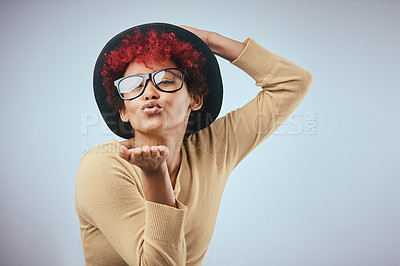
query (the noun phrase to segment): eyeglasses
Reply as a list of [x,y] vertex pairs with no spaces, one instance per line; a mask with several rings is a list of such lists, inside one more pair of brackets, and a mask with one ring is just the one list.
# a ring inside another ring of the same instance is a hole
[[171,93],[180,90],[183,86],[184,77],[186,73],[186,70],[181,70],[177,68],[167,68],[148,74],[140,74],[123,77],[119,79],[114,81],[114,85],[115,85],[121,98],[125,100],[131,100],[141,96],[144,92],[147,85],[147,80],[151,80],[157,89],[161,91]]

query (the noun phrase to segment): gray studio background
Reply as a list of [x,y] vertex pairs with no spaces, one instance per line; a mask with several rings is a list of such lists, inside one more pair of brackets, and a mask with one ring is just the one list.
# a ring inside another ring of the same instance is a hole
[[[226,186],[214,234],[204,265],[400,265],[400,226],[399,111],[400,87],[399,83],[400,41],[400,1],[326,1],[322,2],[214,1],[27,1],[1,1],[0,6],[1,157],[0,164],[0,265],[84,265],[77,216],[74,209],[75,181],[79,160],[87,150],[115,138],[106,127],[95,104],[92,89],[92,70],[99,52],[111,37],[127,28],[138,24],[159,21],[211,30],[240,41],[250,36],[269,50],[290,60],[310,71],[314,78],[309,94],[299,107],[283,126],[252,153],[236,168]],[[252,79],[236,67],[219,58],[225,89],[222,114],[243,105],[254,97],[259,90]]]

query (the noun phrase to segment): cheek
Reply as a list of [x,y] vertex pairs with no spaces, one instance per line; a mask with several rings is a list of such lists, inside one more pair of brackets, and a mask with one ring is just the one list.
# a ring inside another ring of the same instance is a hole
[[139,104],[136,103],[136,102],[130,101],[132,102],[125,102],[125,107],[127,111],[130,118],[133,119],[137,116],[137,112],[139,111]]
[[173,118],[181,122],[181,121],[185,121],[187,117],[190,113],[189,104],[190,104],[190,100],[189,96],[185,95],[182,95],[182,96],[174,98],[174,100],[170,102],[169,101],[168,107],[169,105],[168,116]]
[[181,111],[186,112],[188,111],[191,99],[189,95],[188,95],[187,92],[183,93],[177,97],[176,96],[174,105],[175,106],[181,110]]

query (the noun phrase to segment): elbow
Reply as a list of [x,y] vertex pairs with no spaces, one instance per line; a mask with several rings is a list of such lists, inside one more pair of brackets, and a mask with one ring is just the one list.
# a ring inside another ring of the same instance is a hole
[[307,71],[306,72],[306,83],[308,86],[309,87],[310,87],[313,80],[313,77],[311,73]]
[[311,86],[313,79],[313,77],[311,73],[306,70],[305,69],[302,73],[301,81],[301,85],[304,96],[307,94]]

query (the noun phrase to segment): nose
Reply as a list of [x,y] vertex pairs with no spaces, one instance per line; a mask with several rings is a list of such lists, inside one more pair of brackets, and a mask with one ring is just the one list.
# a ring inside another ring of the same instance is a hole
[[144,92],[142,96],[145,99],[143,100],[158,99],[159,97],[159,92],[158,90],[150,79],[148,79],[145,88]]

